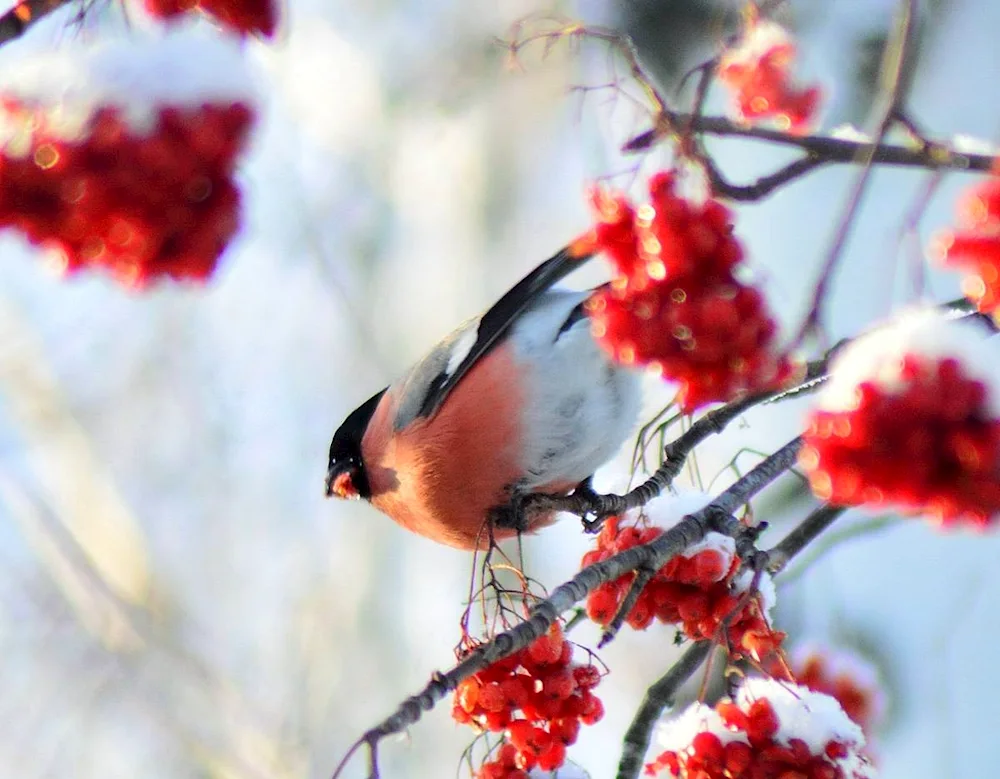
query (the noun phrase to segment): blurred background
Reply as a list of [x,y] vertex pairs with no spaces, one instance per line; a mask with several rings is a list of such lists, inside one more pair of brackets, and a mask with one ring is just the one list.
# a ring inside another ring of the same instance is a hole
[[[601,176],[629,186],[638,160],[619,157],[616,148],[644,124],[633,100],[572,87],[610,82],[608,51],[597,44],[528,48],[513,69],[497,42],[519,18],[555,13],[622,27],[634,36],[645,64],[672,91],[684,69],[712,54],[738,19],[738,3],[707,0],[581,0],[577,3],[469,0],[291,0],[277,42],[245,44],[265,112],[241,176],[247,198],[244,228],[213,282],[204,290],[164,284],[144,295],[130,294],[101,277],[54,278],[16,235],[0,237],[0,778],[326,777],[352,741],[452,660],[471,568],[469,556],[407,534],[365,505],[325,502],[321,492],[329,437],[344,415],[588,224],[585,185]],[[780,590],[779,626],[799,636],[859,646],[879,665],[891,704],[890,717],[876,745],[884,779],[995,777],[994,730],[1000,719],[1000,682],[992,666],[1000,630],[996,536],[938,532],[918,522],[843,521],[849,536]],[[828,335],[845,336],[914,298],[913,269],[930,231],[951,221],[953,199],[970,179],[948,175],[908,232],[930,173],[879,171],[855,230],[829,304]],[[935,137],[999,138],[1000,6],[992,0],[939,0],[922,4],[920,60],[912,82],[911,113]],[[831,168],[738,211],[738,231],[774,308],[786,323],[797,321],[855,171]],[[779,17],[800,35],[802,75],[828,90],[823,128],[866,121],[893,4],[887,0],[787,1]],[[600,655],[613,671],[599,690],[609,712],[569,753],[595,777],[611,776],[622,734],[642,693],[674,658],[673,630],[625,633]],[[471,734],[441,707],[381,750],[384,777],[454,777]],[[698,468],[707,483],[743,449],[766,451],[795,435],[807,400],[757,411],[699,452]],[[589,543],[569,519],[524,544],[529,573],[552,587],[572,574]],[[67,9],[0,50],[0,65],[78,35],[122,34],[117,11],[96,7],[86,31],[66,31]],[[748,181],[781,165],[785,153],[747,142],[717,142],[711,148],[732,181]],[[932,272],[923,293],[934,301],[957,297],[957,279]],[[805,511],[776,490],[757,510]],[[670,389],[649,383],[649,410],[666,403]],[[627,456],[598,482],[621,487]],[[646,172],[669,161],[659,150],[641,161]],[[592,643],[597,632],[583,627],[575,640]],[[712,91],[710,109],[722,111],[724,96]],[[365,775],[361,759],[345,775]]]

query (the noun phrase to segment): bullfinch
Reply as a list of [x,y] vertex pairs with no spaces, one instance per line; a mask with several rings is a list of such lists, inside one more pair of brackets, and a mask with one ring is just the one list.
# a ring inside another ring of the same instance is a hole
[[402,377],[354,410],[335,432],[330,448],[326,487],[327,496],[364,499],[405,528],[437,542],[463,549],[484,548],[491,541],[545,526],[554,520],[553,512],[532,512],[531,517],[518,517],[517,498],[535,493],[565,494],[587,483],[595,470],[615,453],[634,428],[641,401],[639,372],[612,362],[593,338],[583,304],[590,293],[551,288],[590,256],[567,247],[532,271],[480,317],[469,320],[444,339]]

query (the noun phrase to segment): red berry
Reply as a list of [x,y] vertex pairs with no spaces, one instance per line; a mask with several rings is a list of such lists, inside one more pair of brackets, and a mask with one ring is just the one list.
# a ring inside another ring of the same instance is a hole
[[555,741],[550,744],[548,748],[538,756],[538,768],[543,771],[553,771],[562,766],[566,758],[566,746],[561,742]]
[[478,704],[480,708],[487,712],[494,712],[499,711],[505,707],[507,699],[500,685],[496,682],[489,682],[480,688],[478,696]]

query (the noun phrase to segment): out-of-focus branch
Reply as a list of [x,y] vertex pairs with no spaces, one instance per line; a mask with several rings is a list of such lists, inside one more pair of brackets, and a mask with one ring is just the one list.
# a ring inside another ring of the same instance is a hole
[[69,4],[70,0],[22,0],[0,17],[0,46],[21,36],[31,26],[52,12],[65,5]]
[[[863,150],[859,160],[862,167],[851,190],[814,288],[809,310],[795,339],[796,344],[820,328],[829,286],[843,253],[865,193],[871,180],[875,153],[884,140],[889,130],[905,113],[904,75],[912,59],[916,28],[916,0],[903,0],[900,5],[897,23],[887,47],[882,69],[883,90],[878,111],[877,129],[870,146]],[[912,125],[906,125],[913,131]]]
[[988,172],[996,161],[995,155],[962,153],[940,145],[904,145],[888,143],[873,144],[870,140],[846,138],[824,135],[796,135],[764,127],[744,125],[722,116],[697,116],[681,112],[667,112],[658,122],[657,127],[633,137],[623,147],[624,152],[639,152],[647,150],[663,139],[676,136],[682,129],[690,127],[692,132],[721,137],[739,137],[777,145],[798,148],[822,164],[857,164],[864,161],[866,152],[871,152],[872,164],[919,169]]
[[[755,201],[763,199],[782,186],[828,164],[862,164],[866,171],[876,165],[941,170],[987,172],[995,162],[995,155],[966,154],[926,140],[905,112],[904,75],[911,66],[916,18],[915,0],[904,0],[893,39],[890,43],[883,66],[883,101],[876,133],[871,139],[844,138],[822,135],[799,135],[780,130],[750,125],[719,116],[705,116],[701,112],[717,59],[707,60],[691,72],[701,72],[693,110],[686,112],[672,109],[640,64],[632,41],[619,31],[567,21],[552,29],[512,40],[506,44],[513,58],[528,44],[542,40],[548,49],[557,40],[594,40],[611,46],[626,63],[632,79],[641,89],[653,119],[654,127],[629,139],[621,148],[624,153],[645,152],[666,138],[675,141],[680,155],[694,158],[703,169],[715,195],[741,201]],[[697,141],[703,135],[745,138],[801,150],[804,156],[752,183],[740,185],[729,182]],[[906,145],[885,143],[885,135],[895,122],[908,131],[916,143]]]
[[[299,775],[306,758],[268,733],[244,697],[198,657],[170,638],[145,610],[127,601],[100,575],[72,535],[65,530],[45,504],[24,491],[16,482],[0,474],[0,498],[74,609],[82,624],[100,639],[105,648],[113,651],[122,670],[131,669],[132,692],[148,704],[148,714],[214,768],[251,779],[277,779]],[[212,712],[210,724],[164,716],[163,689],[147,690],[142,682],[149,669],[160,667],[170,677],[169,692],[189,702],[200,701],[197,711]]]

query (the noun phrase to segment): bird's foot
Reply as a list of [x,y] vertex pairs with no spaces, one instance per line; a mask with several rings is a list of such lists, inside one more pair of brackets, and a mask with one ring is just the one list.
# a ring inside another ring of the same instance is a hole
[[592,485],[592,477],[588,477],[577,486],[567,499],[574,502],[573,507],[564,509],[570,511],[580,517],[583,528],[586,533],[595,534],[599,532],[605,520],[609,517],[622,512],[626,507],[623,503],[623,497],[613,494],[602,494],[595,491]]

